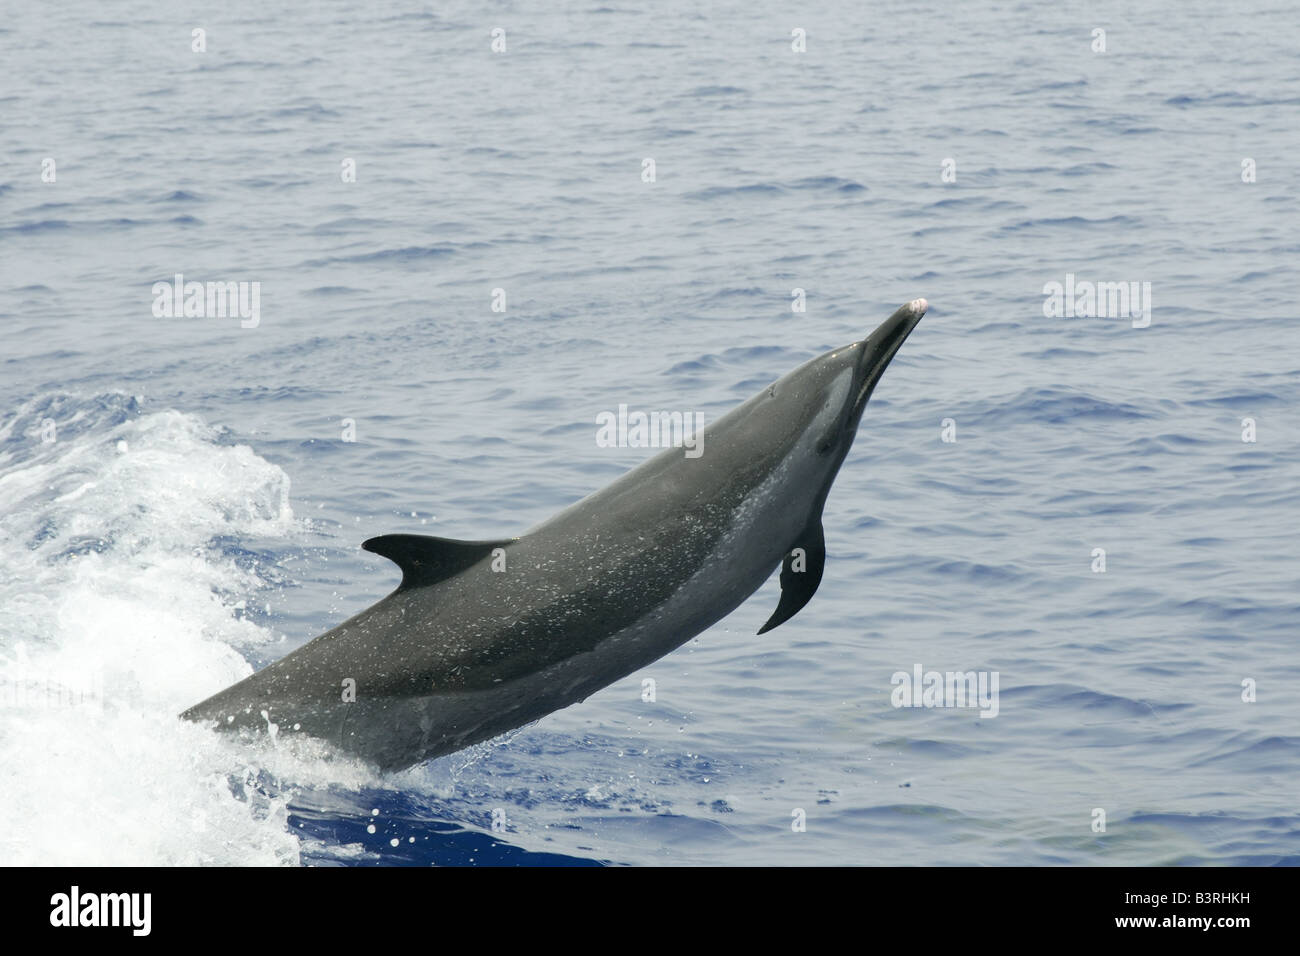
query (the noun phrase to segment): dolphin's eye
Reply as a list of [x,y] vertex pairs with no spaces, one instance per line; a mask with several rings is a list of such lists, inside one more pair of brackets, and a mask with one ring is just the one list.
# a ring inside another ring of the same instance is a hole
[[816,448],[816,452],[820,455],[828,454],[834,446],[834,442],[831,438],[827,437],[818,442]]

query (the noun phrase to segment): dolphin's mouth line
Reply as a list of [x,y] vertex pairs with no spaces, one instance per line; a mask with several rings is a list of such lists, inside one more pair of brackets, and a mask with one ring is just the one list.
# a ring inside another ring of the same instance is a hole
[[867,368],[867,372],[854,400],[852,408],[855,416],[862,413],[876,385],[882,376],[884,371],[900,349],[906,335],[889,345],[887,354],[875,357],[868,363],[863,363]]
[[[886,324],[889,328],[884,339],[882,350],[863,355],[862,364],[865,374],[852,408],[854,419],[863,412],[876,384],[928,309],[928,302],[922,298],[912,301],[896,312]],[[863,342],[864,354],[872,339],[883,330],[879,330]]]

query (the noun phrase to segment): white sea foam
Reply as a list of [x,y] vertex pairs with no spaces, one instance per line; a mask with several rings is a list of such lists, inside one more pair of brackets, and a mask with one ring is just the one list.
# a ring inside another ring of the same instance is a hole
[[304,761],[291,752],[256,749],[177,719],[178,711],[252,671],[240,650],[271,642],[276,635],[243,615],[245,602],[270,586],[255,563],[223,552],[220,541],[285,538],[301,532],[289,504],[289,479],[282,470],[240,445],[223,444],[219,433],[195,417],[172,411],[142,414],[133,400],[115,396],[80,403],[59,398],[60,435],[55,442],[42,443],[38,425],[51,405],[30,403],[0,427],[0,803],[11,823],[0,834],[0,862],[7,864],[296,864],[299,840],[286,826],[285,780],[311,784],[323,772],[331,782],[359,784],[366,772],[345,762]]

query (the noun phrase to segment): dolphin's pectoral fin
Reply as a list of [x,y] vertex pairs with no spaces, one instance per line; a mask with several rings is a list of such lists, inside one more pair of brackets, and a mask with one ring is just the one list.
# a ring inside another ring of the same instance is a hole
[[506,539],[495,541],[466,541],[430,536],[403,534],[391,534],[368,539],[361,545],[364,549],[388,558],[401,568],[403,575],[399,590],[428,585],[452,576],[491,556],[496,549],[506,547],[516,539]]
[[766,623],[757,633],[762,634],[773,629],[793,616],[808,603],[816,592],[823,574],[825,562],[824,533],[819,515],[810,524],[799,537],[792,549],[784,558],[780,580],[782,592],[778,607]]

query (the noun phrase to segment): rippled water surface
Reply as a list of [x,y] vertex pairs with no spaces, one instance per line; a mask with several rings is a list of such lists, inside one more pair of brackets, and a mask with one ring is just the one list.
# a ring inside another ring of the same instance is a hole
[[[0,669],[8,697],[0,714],[0,861],[22,863],[653,863],[1114,864],[1300,863],[1300,666],[1297,662],[1300,349],[1295,300],[1300,13],[1290,4],[1240,13],[1222,4],[829,4],[816,14],[751,5],[322,4],[288,14],[265,4],[80,3],[9,8],[0,30]],[[483,538],[516,534],[635,466],[649,451],[596,447],[595,415],[620,405],[720,414],[811,356],[862,337],[902,302],[923,294],[932,308],[882,380],[825,509],[828,569],[815,600],[781,629],[754,636],[779,599],[776,577],[733,615],[651,667],[504,739],[392,776],[310,748],[247,747],[174,719],[178,711],[304,642],[387,593],[397,573],[358,543],[389,531]],[[892,674],[922,668],[999,673],[999,712],[891,707]],[[261,283],[259,320],[154,317],[153,284],[184,277]],[[1046,317],[1043,287],[1066,278],[1151,283],[1150,326],[1121,317]]]

